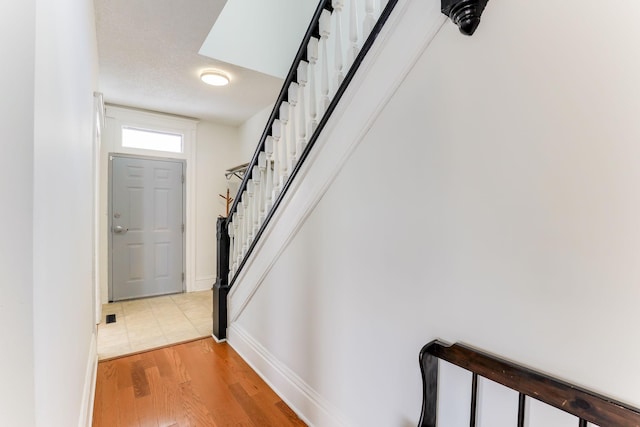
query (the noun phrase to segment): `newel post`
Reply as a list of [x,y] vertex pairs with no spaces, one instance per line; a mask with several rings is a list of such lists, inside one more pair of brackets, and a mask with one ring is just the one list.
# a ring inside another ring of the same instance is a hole
[[217,274],[216,281],[213,287],[213,335],[218,341],[226,339],[227,319],[227,297],[229,290],[228,275],[229,277],[229,261],[230,239],[226,224],[227,218],[219,217],[217,221]]
[[470,37],[474,33],[480,23],[481,16],[487,4],[488,0],[441,0],[441,12],[450,18],[453,23],[457,25],[461,33]]

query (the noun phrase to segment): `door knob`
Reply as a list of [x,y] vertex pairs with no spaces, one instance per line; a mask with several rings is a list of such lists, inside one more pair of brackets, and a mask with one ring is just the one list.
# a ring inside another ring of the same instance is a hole
[[128,228],[125,228],[121,226],[114,226],[113,228],[113,232],[116,234],[123,234],[127,232],[128,230]]

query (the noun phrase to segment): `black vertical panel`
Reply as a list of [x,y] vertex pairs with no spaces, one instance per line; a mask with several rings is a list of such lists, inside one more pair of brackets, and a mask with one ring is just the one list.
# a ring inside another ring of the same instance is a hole
[[213,287],[213,335],[219,340],[226,339],[227,317],[227,295],[229,291],[228,281],[229,269],[229,260],[230,240],[227,229],[226,218],[221,217],[217,219],[217,274],[216,281]]
[[524,427],[525,412],[526,396],[522,393],[519,394],[518,411],[518,419],[517,426],[520,427]]
[[420,353],[419,357],[423,383],[423,400],[422,411],[418,427],[436,427],[437,398],[438,368],[438,358],[425,351],[429,345],[428,343]]
[[476,419],[477,417],[477,405],[478,383],[478,375],[475,373],[473,373],[472,378],[471,402],[470,417],[470,427],[475,427],[477,423]]
[[579,419],[579,427],[587,427],[587,421],[583,419]]

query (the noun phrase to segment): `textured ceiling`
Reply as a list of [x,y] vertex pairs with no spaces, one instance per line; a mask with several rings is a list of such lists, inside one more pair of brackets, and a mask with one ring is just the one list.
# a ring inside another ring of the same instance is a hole
[[[232,124],[240,124],[257,112],[275,101],[282,84],[281,79],[199,55],[199,50],[225,4],[227,0],[95,0],[97,33],[100,71],[99,84],[106,102],[116,104]],[[231,76],[231,84],[224,87],[213,87],[200,82],[199,77],[202,70],[216,68],[226,71]]]

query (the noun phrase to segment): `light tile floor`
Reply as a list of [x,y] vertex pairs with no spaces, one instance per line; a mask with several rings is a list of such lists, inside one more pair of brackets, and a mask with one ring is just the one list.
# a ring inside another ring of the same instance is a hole
[[[137,352],[206,336],[212,336],[212,291],[201,291],[119,302],[102,305],[102,321],[98,326],[98,355],[100,360]],[[108,314],[116,314],[116,322],[107,324],[105,320]]]

